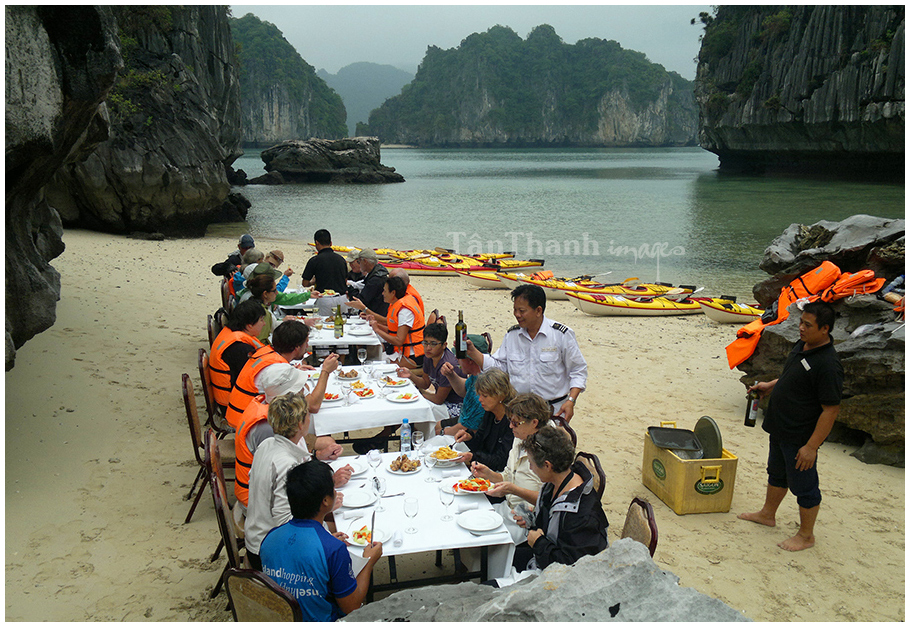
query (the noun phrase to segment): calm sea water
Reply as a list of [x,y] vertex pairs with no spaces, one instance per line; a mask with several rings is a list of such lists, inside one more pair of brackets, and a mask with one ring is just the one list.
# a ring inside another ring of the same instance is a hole
[[[860,212],[888,218],[904,217],[904,186],[786,178],[755,178],[718,174],[716,156],[697,148],[639,149],[536,149],[435,150],[386,147],[380,160],[406,177],[406,183],[370,186],[287,185],[283,186],[248,186],[239,190],[253,203],[246,224],[217,226],[218,234],[238,234],[247,229],[256,237],[310,242],[316,229],[328,228],[335,244],[406,249],[443,247],[465,252],[513,251],[520,258],[545,258],[546,267],[558,275],[609,273],[603,281],[622,280],[629,277],[705,286],[705,294],[734,294],[747,299],[753,284],[768,277],[757,268],[767,245],[790,224],[842,219]],[[245,154],[234,164],[252,177],[264,172],[257,151]]]

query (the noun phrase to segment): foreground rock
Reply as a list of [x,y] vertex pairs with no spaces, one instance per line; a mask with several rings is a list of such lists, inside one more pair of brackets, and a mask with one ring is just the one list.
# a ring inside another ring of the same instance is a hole
[[689,588],[680,587],[678,577],[657,567],[643,544],[624,538],[597,555],[582,558],[573,567],[553,564],[536,577],[502,589],[471,583],[428,587],[399,592],[352,612],[344,620],[354,622],[382,621],[445,622],[519,621],[523,622],[668,621],[747,621],[741,613],[721,602]]
[[366,184],[404,182],[404,177],[397,173],[394,168],[383,166],[380,162],[380,143],[377,137],[358,137],[338,140],[314,139],[307,141],[287,141],[267,149],[260,154],[268,174],[248,181],[252,184],[270,184],[283,182],[302,183],[362,183]]
[[60,275],[48,262],[64,251],[60,215],[45,202],[44,189],[55,172],[64,164],[81,158],[99,142],[108,138],[108,116],[104,101],[122,64],[116,41],[116,28],[108,7],[66,6],[49,7],[7,5],[5,9],[6,59],[6,232],[5,236],[6,322],[6,370],[13,368],[16,350],[35,335],[51,327],[56,319],[55,308],[60,296]]
[[[903,320],[898,320],[892,305],[872,295],[847,297],[832,304],[838,315],[832,335],[845,371],[843,398],[836,425],[861,432],[864,445],[853,455],[865,462],[904,466],[905,440],[905,342]],[[778,272],[773,277],[755,286],[754,295],[765,307],[776,299],[781,287],[827,259],[846,272],[869,268],[889,281],[904,272],[904,220],[887,220],[858,214],[839,223],[823,221],[810,226],[793,224],[767,249],[760,267],[769,272]],[[798,316],[791,313],[786,321],[766,328],[754,354],[737,368],[746,373],[740,380],[749,386],[756,380],[768,381],[777,378],[794,343],[799,339]]]

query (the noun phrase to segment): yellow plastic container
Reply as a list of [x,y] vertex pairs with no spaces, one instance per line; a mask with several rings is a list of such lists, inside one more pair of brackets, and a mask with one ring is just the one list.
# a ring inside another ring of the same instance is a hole
[[649,434],[645,432],[642,468],[642,483],[678,515],[693,513],[728,512],[731,506],[735,483],[738,458],[724,448],[720,459],[682,459],[668,449],[660,448],[653,443]]

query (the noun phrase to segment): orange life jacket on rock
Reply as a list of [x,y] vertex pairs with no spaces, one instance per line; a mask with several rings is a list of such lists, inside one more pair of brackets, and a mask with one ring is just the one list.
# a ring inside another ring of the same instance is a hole
[[231,390],[230,371],[228,364],[223,360],[223,353],[228,347],[239,341],[251,345],[257,350],[264,345],[256,338],[242,331],[233,331],[225,326],[215,339],[209,361],[210,376],[215,403],[227,407]]
[[235,435],[235,445],[236,459],[234,495],[244,506],[248,506],[249,490],[249,478],[254,456],[247,446],[246,438],[252,428],[261,422],[267,420],[268,406],[264,401],[264,396],[260,395],[254,398],[243,413],[241,424]]
[[424,337],[423,332],[425,325],[424,315],[417,301],[411,295],[407,294],[389,306],[387,317],[389,335],[396,336],[399,324],[397,320],[399,311],[404,307],[413,313],[414,317],[413,327],[405,337],[402,348],[402,355],[410,357],[412,354],[409,348],[413,348],[413,356],[419,356],[424,355],[424,349],[422,343]]
[[259,392],[255,385],[255,377],[265,368],[276,363],[287,363],[286,359],[274,351],[271,346],[264,346],[252,354],[249,360],[240,373],[230,394],[225,419],[236,430],[241,426],[243,413],[250,403]]
[[828,302],[833,302],[852,295],[861,294],[869,294],[877,292],[884,286],[885,278],[876,279],[874,271],[866,269],[854,273],[844,272],[835,283],[824,290],[821,294],[821,300]]
[[820,265],[793,280],[790,284],[782,289],[777,302],[776,310],[777,318],[766,322],[760,318],[740,328],[737,332],[737,338],[726,347],[730,370],[742,363],[753,354],[760,338],[762,330],[766,327],[782,322],[788,318],[789,314],[788,307],[793,303],[802,298],[818,299],[817,295],[833,284],[841,275],[840,269],[830,261],[825,261]]

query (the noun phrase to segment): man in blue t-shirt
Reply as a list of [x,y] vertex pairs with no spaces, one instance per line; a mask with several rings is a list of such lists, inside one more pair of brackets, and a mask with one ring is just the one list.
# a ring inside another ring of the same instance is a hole
[[368,544],[362,554],[369,561],[355,578],[351,558],[343,540],[348,537],[342,533],[330,534],[323,526],[324,517],[334,508],[335,492],[331,468],[321,461],[314,459],[294,467],[287,475],[287,492],[293,519],[269,532],[261,544],[260,555],[264,572],[297,599],[302,611],[304,621],[334,621],[361,606],[367,592],[372,571],[382,554],[382,545],[378,542]]

